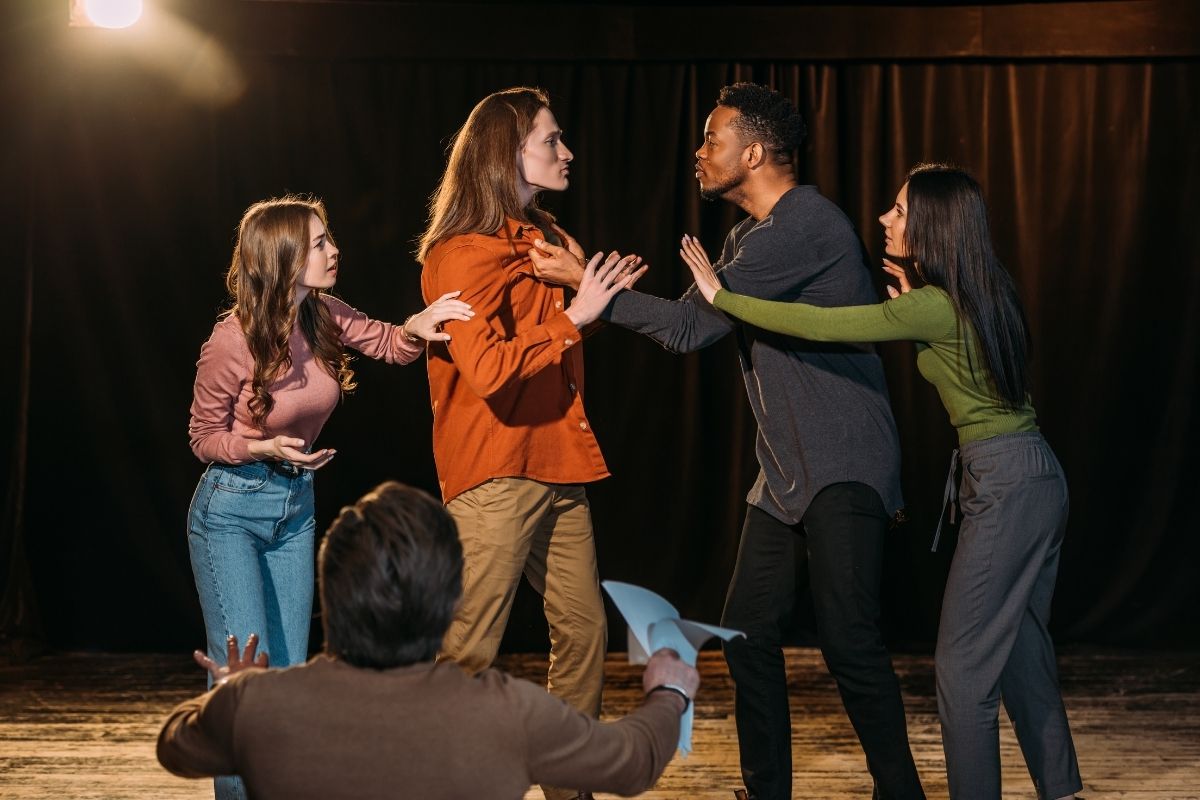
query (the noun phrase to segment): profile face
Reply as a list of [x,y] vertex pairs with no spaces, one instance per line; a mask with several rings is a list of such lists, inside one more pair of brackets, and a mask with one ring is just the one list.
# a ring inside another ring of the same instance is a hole
[[305,294],[312,289],[328,289],[334,286],[337,278],[339,251],[319,217],[314,212],[309,219],[309,229],[308,254],[306,264],[298,279],[297,290]]
[[741,159],[746,149],[738,132],[729,124],[740,114],[737,110],[718,105],[708,117],[705,124],[704,141],[696,152],[695,174],[702,196],[708,199],[722,198],[744,181],[748,169]]
[[897,257],[907,257],[908,253],[905,238],[906,221],[908,213],[908,183],[906,182],[900,189],[896,197],[893,207],[878,218],[884,229],[884,251],[886,255]]
[[573,155],[563,142],[563,135],[553,114],[548,108],[542,107],[534,118],[534,128],[525,140],[517,157],[518,171],[521,179],[532,191],[563,191],[569,186],[569,165],[573,159]]

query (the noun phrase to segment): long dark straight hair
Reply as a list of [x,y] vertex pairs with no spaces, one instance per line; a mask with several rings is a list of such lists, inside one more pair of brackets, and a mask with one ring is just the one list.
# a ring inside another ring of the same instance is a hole
[[907,255],[920,280],[946,290],[961,321],[966,321],[975,337],[996,391],[1006,406],[1017,407],[1026,402],[1029,382],[1028,361],[1032,344],[1027,321],[1013,282],[994,251],[986,204],[979,184],[965,170],[945,164],[917,164],[908,175],[908,215],[904,235]]

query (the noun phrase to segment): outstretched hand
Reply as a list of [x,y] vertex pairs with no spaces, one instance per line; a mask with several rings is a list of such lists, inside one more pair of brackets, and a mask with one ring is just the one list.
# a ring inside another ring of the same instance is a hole
[[615,250],[605,258],[602,252],[595,254],[587,263],[576,294],[566,313],[579,330],[596,320],[616,294],[632,285],[647,270],[648,266],[637,267],[641,260],[637,255],[621,256]]
[[[535,277],[545,283],[555,284],[578,290],[582,280],[587,260],[582,248],[575,239],[557,225],[552,225],[554,229],[566,246],[555,245],[541,239],[535,240],[534,247],[530,249],[529,254]],[[632,278],[623,288],[631,288],[646,270],[641,257],[637,257],[625,264],[622,276],[617,276],[616,280],[626,277]]]
[[680,255],[688,266],[699,290],[706,300],[711,304],[716,294],[722,287],[718,278],[705,251],[696,238],[686,234],[682,237]]
[[223,683],[230,676],[247,668],[254,667],[266,668],[269,664],[268,654],[264,652],[256,655],[259,638],[257,634],[249,633],[244,651],[239,657],[237,636],[233,635],[227,636],[227,664],[223,666],[217,665],[215,661],[200,650],[194,651],[193,657],[197,664],[209,672],[215,684]]
[[884,257],[883,262],[883,270],[891,276],[897,279],[899,286],[899,290],[889,284],[886,289],[890,298],[894,299],[912,290],[907,274],[903,267]]
[[403,332],[408,335],[418,337],[430,342],[451,340],[451,336],[440,329],[445,322],[452,320],[470,320],[475,313],[469,304],[455,299],[461,294],[461,290],[444,294],[419,313],[412,316],[403,324]]

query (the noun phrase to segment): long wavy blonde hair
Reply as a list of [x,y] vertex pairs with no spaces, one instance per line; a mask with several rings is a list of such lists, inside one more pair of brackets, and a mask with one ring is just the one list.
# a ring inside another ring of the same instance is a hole
[[253,394],[249,406],[254,425],[266,433],[266,419],[275,404],[268,385],[291,366],[289,338],[298,320],[301,330],[320,366],[337,380],[342,391],[347,392],[355,388],[354,375],[340,340],[341,329],[334,321],[318,290],[311,290],[299,305],[294,302],[296,287],[306,265],[310,244],[309,230],[310,218],[315,214],[328,229],[327,212],[318,199],[288,195],[255,203],[243,215],[225,284],[234,303],[227,313],[237,317],[254,361],[252,380]]
[[549,108],[549,98],[542,89],[528,87],[515,87],[491,94],[477,104],[452,140],[447,167],[429,202],[429,224],[419,240],[417,259],[423,263],[432,247],[457,235],[469,233],[497,233],[509,217],[537,225],[548,232],[555,217],[538,207],[536,193],[527,205],[521,205],[518,190],[520,176],[517,167],[517,154],[535,126],[535,117],[542,108]]

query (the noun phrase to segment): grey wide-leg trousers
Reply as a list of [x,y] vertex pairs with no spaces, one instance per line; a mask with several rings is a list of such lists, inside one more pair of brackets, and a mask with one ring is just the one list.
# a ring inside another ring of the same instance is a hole
[[961,450],[962,476],[959,500],[963,518],[944,597],[935,659],[938,703],[952,800],[997,800],[1001,797],[998,716],[1002,698],[1040,798],[1058,798],[1082,789],[1075,751],[1058,684],[1054,650],[1047,626],[1068,510],[1067,486],[1060,464],[1040,433],[1008,434],[967,444]]

